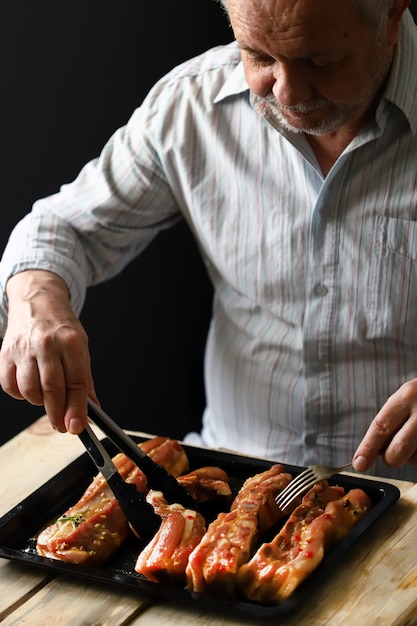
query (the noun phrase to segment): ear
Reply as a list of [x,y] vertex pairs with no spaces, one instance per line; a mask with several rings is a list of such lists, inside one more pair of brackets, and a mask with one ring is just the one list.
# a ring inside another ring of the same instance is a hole
[[387,31],[387,43],[390,45],[395,45],[398,39],[399,32],[401,19],[404,13],[410,4],[411,0],[394,0],[393,5],[390,10],[388,14]]

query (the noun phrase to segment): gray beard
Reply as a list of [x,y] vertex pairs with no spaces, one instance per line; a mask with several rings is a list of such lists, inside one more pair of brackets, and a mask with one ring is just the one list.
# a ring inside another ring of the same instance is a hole
[[[264,99],[269,112],[279,125],[289,132],[298,133],[303,133],[313,135],[324,135],[332,132],[340,128],[350,113],[354,110],[356,103],[349,106],[339,107],[331,118],[322,120],[311,127],[301,127],[293,126],[284,116],[282,112],[287,108],[291,110],[291,108],[278,106],[273,94]],[[301,112],[313,111],[318,109],[324,104],[328,105],[328,101],[322,101],[313,106],[303,103],[292,109]]]

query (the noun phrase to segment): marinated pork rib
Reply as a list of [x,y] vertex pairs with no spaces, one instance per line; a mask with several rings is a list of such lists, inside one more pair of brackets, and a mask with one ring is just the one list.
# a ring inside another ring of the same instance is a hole
[[139,554],[134,570],[152,581],[184,585],[186,581],[185,572],[190,553],[200,541],[206,530],[205,518],[198,512],[185,508],[179,504],[168,504],[161,492],[151,490],[147,496],[147,501],[151,503],[156,511],[162,518],[161,526],[151,541]]
[[229,479],[227,473],[219,467],[207,466],[196,469],[189,473],[178,477],[178,481],[186,490],[196,503],[200,503],[227,498],[231,498],[231,490],[228,481]]
[[[168,504],[161,492],[151,490],[147,495],[147,500],[153,507],[156,513],[162,517],[162,522],[158,531],[150,542],[139,554],[135,567],[136,571],[154,582],[162,582],[181,585],[185,585],[186,579],[185,572],[188,562],[189,555],[201,540],[206,531],[206,523],[202,515],[195,511],[187,509],[179,504]],[[227,473],[220,468],[208,466],[199,468],[186,475],[178,477],[178,481],[184,486],[196,502],[201,503],[217,499],[221,500],[232,496]]]
[[301,505],[296,508],[282,529],[271,542],[262,544],[248,563],[242,565],[238,572],[237,586],[242,596],[247,600],[271,604],[277,604],[286,600],[303,580],[316,568],[323,558],[324,552],[344,538],[351,530],[368,512],[372,505],[370,498],[361,489],[354,489],[345,494],[342,487],[330,487],[326,481],[321,481],[310,490],[303,499]]
[[191,553],[186,570],[187,588],[192,591],[203,592],[212,592],[225,597],[232,597],[234,593],[238,568],[247,561],[257,539],[279,519],[282,515],[275,502],[274,496],[289,483],[292,476],[284,471],[283,465],[274,465],[269,469],[246,480],[232,504],[230,512],[220,514],[209,526],[201,541]]
[[[36,545],[38,553],[42,556],[79,564],[101,564],[110,558],[131,533],[127,519],[103,476],[99,473],[93,480],[78,502],[70,508],[54,523],[46,528],[39,534]],[[188,459],[182,446],[175,440],[163,437],[156,437],[139,445],[155,462],[164,467],[175,476],[188,470]],[[143,493],[147,493],[146,476],[124,454],[118,453],[113,460],[120,474],[127,482],[135,484],[138,490]]]

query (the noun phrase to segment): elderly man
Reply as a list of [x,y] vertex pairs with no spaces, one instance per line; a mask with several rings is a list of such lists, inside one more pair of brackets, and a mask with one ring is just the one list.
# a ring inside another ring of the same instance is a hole
[[0,384],[9,395],[44,405],[52,425],[60,431],[81,432],[87,417],[87,395],[98,401],[91,373],[87,336],[78,319],[87,287],[114,276],[162,230],[184,218],[194,234],[214,287],[213,315],[207,343],[205,369],[207,404],[201,433],[190,433],[187,441],[275,458],[282,462],[304,465],[319,462],[337,466],[353,459],[354,468],[388,476],[417,479],[417,185],[416,166],[417,144],[417,32],[404,0],[230,0],[222,2],[230,19],[236,42],[210,50],[174,69],[157,83],[126,125],[112,136],[99,157],[86,165],[72,184],[63,186],[58,194],[38,201],[12,233],[0,266],[3,341],[0,357]]

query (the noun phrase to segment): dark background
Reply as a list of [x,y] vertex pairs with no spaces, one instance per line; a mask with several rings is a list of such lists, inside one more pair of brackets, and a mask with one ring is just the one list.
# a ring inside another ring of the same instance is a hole
[[[230,41],[232,36],[227,20],[214,0],[161,0],[154,2],[139,0],[52,0],[0,0],[1,117],[0,186],[1,210],[0,248],[2,252],[12,226],[30,209],[34,199],[56,192],[61,184],[72,180],[86,161],[96,156],[112,132],[125,123],[156,80],[175,65],[213,45]],[[89,290],[81,318],[89,334],[94,379],[102,406],[124,427],[180,437],[191,428],[198,428],[204,404],[202,360],[211,304],[211,287],[187,226],[181,224],[158,238],[147,251],[115,279]],[[0,444],[44,413],[44,409],[11,398],[0,390]]]
[[[1,210],[0,247],[2,251],[13,226],[30,208],[35,199],[56,192],[61,184],[73,180],[86,161],[96,156],[111,133],[125,123],[155,81],[173,66],[213,45],[230,41],[233,33],[215,0],[161,0],[152,3],[141,0],[59,0],[0,0],[0,56],[2,87],[0,105],[0,188]],[[162,235],[116,279],[90,289],[81,318],[89,334],[94,378],[102,406],[124,427],[181,438],[190,428],[198,428],[204,404],[202,361],[211,304],[211,287],[191,236],[183,223]],[[0,444],[44,413],[43,409],[11,398],[0,391]],[[417,0],[412,3],[415,16]]]

